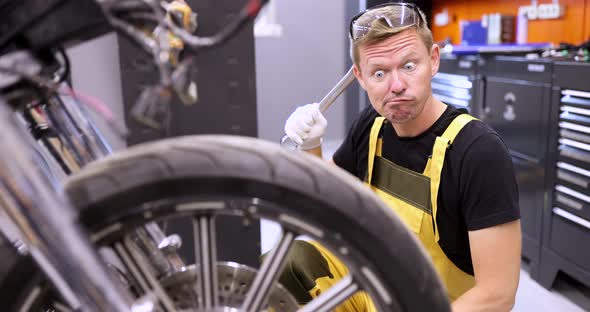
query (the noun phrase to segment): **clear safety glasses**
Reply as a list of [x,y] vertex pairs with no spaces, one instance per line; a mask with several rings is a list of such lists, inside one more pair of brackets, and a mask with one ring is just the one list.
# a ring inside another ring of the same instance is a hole
[[392,28],[396,28],[408,26],[417,25],[422,19],[418,9],[413,3],[401,3],[393,2],[375,6],[364,11],[355,16],[351,20],[349,29],[350,37],[353,41],[360,39],[369,32],[376,21],[380,21],[385,25]]

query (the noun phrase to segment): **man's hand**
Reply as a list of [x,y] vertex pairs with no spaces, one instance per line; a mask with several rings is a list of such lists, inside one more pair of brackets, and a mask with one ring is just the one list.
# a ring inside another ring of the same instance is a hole
[[325,133],[327,125],[327,121],[319,110],[319,104],[316,103],[299,106],[289,117],[286,122],[284,129],[287,136],[298,145],[301,150],[311,150],[320,147],[322,138]]

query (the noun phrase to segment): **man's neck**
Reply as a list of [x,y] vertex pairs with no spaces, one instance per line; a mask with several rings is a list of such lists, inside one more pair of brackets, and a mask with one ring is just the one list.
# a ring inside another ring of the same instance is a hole
[[425,105],[423,110],[418,117],[413,120],[407,122],[402,124],[393,124],[394,129],[399,137],[414,137],[419,135],[431,127],[442,115],[446,109],[447,105],[435,98],[431,94]]

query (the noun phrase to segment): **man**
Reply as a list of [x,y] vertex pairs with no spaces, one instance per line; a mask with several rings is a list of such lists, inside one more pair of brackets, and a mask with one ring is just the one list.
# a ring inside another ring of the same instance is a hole
[[[354,64],[354,73],[360,85],[367,93],[372,105],[363,111],[353,124],[345,140],[333,156],[334,163],[367,183],[397,214],[422,242],[447,289],[454,311],[508,311],[512,308],[518,283],[520,266],[521,240],[517,189],[511,159],[501,138],[484,123],[436,99],[431,91],[431,80],[438,70],[440,58],[440,50],[433,40],[422,12],[412,4],[391,3],[372,8],[352,19],[350,29],[352,43],[351,54]],[[321,156],[321,142],[327,123],[315,104],[308,104],[297,109],[286,122],[285,131],[303,150]],[[321,246],[313,244],[325,259],[331,257]],[[371,310],[356,305],[354,310]],[[334,272],[321,274],[323,280]],[[335,259],[327,259],[326,263],[332,263]]]

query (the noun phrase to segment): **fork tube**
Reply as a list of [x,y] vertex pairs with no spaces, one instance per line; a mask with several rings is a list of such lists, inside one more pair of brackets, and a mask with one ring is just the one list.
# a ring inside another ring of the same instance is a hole
[[98,253],[92,247],[87,235],[76,222],[73,207],[52,185],[41,169],[30,144],[35,144],[26,131],[17,125],[6,103],[0,101],[0,123],[2,127],[0,134],[0,144],[4,149],[0,161],[0,204],[9,218],[16,226],[35,260],[73,307],[80,307],[85,311],[128,311],[132,304],[131,297],[120,285],[114,282],[107,268],[100,260]]

